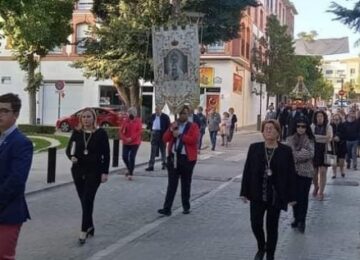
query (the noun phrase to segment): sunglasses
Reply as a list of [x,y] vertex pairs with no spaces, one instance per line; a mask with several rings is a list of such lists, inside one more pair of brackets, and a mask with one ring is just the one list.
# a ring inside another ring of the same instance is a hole
[[301,128],[305,129],[306,127],[306,125],[297,125],[297,128]]

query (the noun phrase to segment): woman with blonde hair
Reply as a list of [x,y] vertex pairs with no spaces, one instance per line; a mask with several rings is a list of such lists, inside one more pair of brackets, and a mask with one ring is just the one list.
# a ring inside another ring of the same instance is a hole
[[110,151],[108,137],[105,130],[97,127],[96,120],[97,119],[95,111],[90,108],[86,108],[80,113],[79,126],[73,131],[66,149],[66,155],[72,162],[71,172],[78,195],[79,196],[82,208],[82,225],[79,240],[79,244],[84,244],[89,236],[94,236],[95,229],[92,216],[93,214],[94,202],[96,193],[100,184],[106,182],[108,177],[110,158]]
[[345,158],[347,151],[345,136],[345,130],[343,122],[342,124],[341,115],[339,114],[334,114],[332,118],[332,122],[331,124],[333,132],[333,138],[331,144],[332,150],[331,148],[332,153],[336,155],[337,157],[337,165],[333,165],[333,174],[332,179],[335,179],[337,175],[337,167],[341,168],[340,169],[341,177],[345,177],[344,169],[345,163]]

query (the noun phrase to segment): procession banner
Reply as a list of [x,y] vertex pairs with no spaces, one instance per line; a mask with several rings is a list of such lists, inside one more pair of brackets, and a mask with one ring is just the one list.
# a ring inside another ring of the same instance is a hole
[[182,106],[186,104],[190,104],[194,108],[198,106],[200,97],[199,76],[200,55],[198,33],[198,25],[194,25],[165,27],[152,27],[154,74],[155,99],[156,105],[163,107],[167,103],[172,113],[177,113]]

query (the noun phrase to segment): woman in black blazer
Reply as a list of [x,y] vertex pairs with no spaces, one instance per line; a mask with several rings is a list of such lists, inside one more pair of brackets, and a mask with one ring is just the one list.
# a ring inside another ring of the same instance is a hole
[[[278,142],[281,135],[281,128],[279,124],[276,120],[263,121],[261,129],[264,138],[264,142],[255,143],[250,146],[244,168],[240,196],[244,202],[250,201],[250,206],[251,226],[258,243],[258,251],[255,257],[255,260],[263,259],[265,252],[268,260],[274,259],[275,252],[278,234],[278,224],[281,210],[287,210],[288,204],[294,205],[296,196],[296,177],[295,166],[292,151],[290,147]],[[266,222],[267,240],[265,237],[263,226],[263,220],[266,211]]]

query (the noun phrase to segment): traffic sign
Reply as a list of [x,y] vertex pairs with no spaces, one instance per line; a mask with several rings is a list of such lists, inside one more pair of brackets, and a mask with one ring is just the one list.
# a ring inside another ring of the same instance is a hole
[[63,90],[65,86],[65,82],[61,80],[57,81],[55,83],[55,88],[60,91],[61,90]]
[[343,90],[339,90],[338,95],[340,96],[344,96],[345,95],[345,91]]

